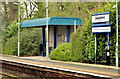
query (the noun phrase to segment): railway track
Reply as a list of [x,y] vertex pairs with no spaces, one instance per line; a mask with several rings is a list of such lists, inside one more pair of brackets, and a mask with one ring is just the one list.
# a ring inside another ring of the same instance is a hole
[[0,73],[1,76],[0,79],[17,79],[17,77],[12,76],[8,74],[2,73]]
[[62,79],[102,79],[104,78],[100,78],[87,75],[78,74],[74,73],[74,76],[71,74],[59,71],[51,70],[43,68],[38,68],[30,66],[24,65],[24,66],[20,64],[8,62],[2,61],[2,66],[1,64],[2,72],[1,74],[5,76],[1,79],[8,79],[6,78],[11,79],[59,79],[57,78]]
[[[93,65],[89,65],[91,66],[84,64],[77,64],[66,62],[62,62],[47,60],[41,60],[35,59],[35,56],[34,59],[21,58],[17,57],[11,56],[2,55],[2,58],[0,58],[1,62],[0,63],[1,64],[0,67],[1,67],[3,72],[8,73],[10,73],[10,75],[13,75],[18,78],[22,78],[23,79],[23,78],[34,79],[44,79],[42,78],[47,79],[51,78],[54,79],[58,78],[61,79],[103,79],[108,78],[106,79],[112,78],[116,78],[118,79],[119,77],[119,69],[117,69],[114,67],[109,67],[105,66],[103,67],[102,65],[102,67],[98,65],[97,67]],[[87,71],[87,72],[84,71],[88,70]],[[111,74],[112,72],[112,76]],[[105,72],[107,73],[104,73]]]

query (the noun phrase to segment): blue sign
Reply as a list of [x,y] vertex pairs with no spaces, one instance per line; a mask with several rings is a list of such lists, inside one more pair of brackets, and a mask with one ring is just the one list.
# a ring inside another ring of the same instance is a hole
[[107,33],[111,32],[111,27],[109,26],[104,26],[102,27],[92,27],[92,33]]
[[92,14],[91,17],[91,26],[101,26],[110,25],[110,12],[103,12],[105,13],[100,13]]

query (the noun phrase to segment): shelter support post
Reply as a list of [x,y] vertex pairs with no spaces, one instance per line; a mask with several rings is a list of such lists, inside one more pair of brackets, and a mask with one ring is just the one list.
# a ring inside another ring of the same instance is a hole
[[70,26],[67,26],[67,43],[71,42],[70,41]]
[[74,31],[76,34],[76,27],[77,29],[76,24],[76,19],[74,22]]
[[56,34],[56,26],[54,26],[54,43],[53,41],[54,45],[53,43],[54,47],[53,47],[55,50],[56,46],[56,41],[57,43]]
[[42,30],[42,38],[43,50],[42,57],[43,55],[43,54],[45,51],[45,27],[43,27]]

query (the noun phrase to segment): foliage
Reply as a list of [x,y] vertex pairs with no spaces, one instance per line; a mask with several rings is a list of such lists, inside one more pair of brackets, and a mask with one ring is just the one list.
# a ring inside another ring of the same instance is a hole
[[[10,38],[5,44],[2,49],[3,49],[2,53],[4,54],[11,55],[17,55],[17,47],[18,49],[17,42],[17,36],[14,36]],[[13,40],[14,40],[14,41],[13,42]]]
[[79,34],[80,30],[80,27],[77,32],[78,33],[74,33],[72,34],[71,43],[67,43],[60,45],[50,53],[50,59],[60,60],[65,61],[69,61],[82,62],[83,55],[82,55],[84,52],[84,48],[83,43],[84,45],[82,38],[83,37]]
[[[95,54],[94,52],[95,48],[94,43],[95,45],[95,37],[93,33],[92,34],[91,20],[90,16],[88,20],[88,18],[85,20],[85,24],[81,30],[81,32],[79,28],[77,31],[77,32],[72,34],[71,42],[70,46],[71,47],[66,50],[70,49],[71,51],[70,55],[68,57],[69,60],[67,61],[76,61],[88,63],[94,63],[95,59],[94,61]],[[115,55],[116,51],[115,53],[116,45],[115,46],[116,42],[116,9],[113,9],[113,5],[115,5],[115,3],[107,3],[104,7],[98,6],[97,10],[93,12],[92,10],[90,11],[89,12],[90,15],[95,13],[110,12],[111,16],[111,24],[110,41],[110,61],[111,65],[115,65]],[[102,64],[102,50],[107,50],[108,48],[107,33],[101,33],[97,34],[97,64]],[[59,47],[59,45],[53,52],[52,50],[51,59],[64,60],[65,57],[66,59],[66,52],[62,53],[60,53],[59,49],[64,49],[65,44]],[[62,50],[61,52],[63,52]],[[120,55],[119,56],[120,58]],[[73,60],[74,59],[76,60]],[[77,60],[78,59],[80,60]]]
[[86,17],[88,20],[89,16],[89,11],[96,10],[96,9],[98,5],[101,6],[105,4],[106,3],[101,3],[87,2],[53,2],[49,3],[49,8],[48,6],[49,13],[49,17],[57,16],[62,17],[80,17],[82,19],[83,23],[84,26],[85,20]]
[[11,37],[16,35],[18,30],[18,26],[16,25],[17,21],[16,20],[14,21],[7,27],[3,29],[2,34],[2,41],[3,47],[5,45],[6,41],[10,39]]
[[95,38],[94,40],[94,34],[93,36],[92,29],[90,21],[91,22],[90,20],[86,20],[86,23],[82,30],[82,33],[81,33],[83,37],[85,47],[84,52],[86,52],[82,55],[84,55],[83,60],[83,62],[89,63],[93,63],[94,61],[94,52],[95,46],[94,45],[95,41],[94,43]]
[[73,61],[82,62],[84,51],[84,45],[81,34],[81,30],[79,30],[82,28],[77,29],[77,32],[72,34],[71,43],[71,50],[72,52],[71,57],[72,57],[71,61]]
[[37,13],[35,13],[33,18],[38,18],[36,19],[40,18],[44,18],[46,14],[46,12],[45,3],[43,2],[38,2],[36,3],[38,7],[37,9],[39,10],[35,11]]
[[[21,31],[20,36],[20,56],[24,56],[37,55],[41,55],[41,54],[38,47],[39,47],[39,45],[41,42],[42,41],[41,36],[42,36],[41,33],[41,29],[23,29],[25,30]],[[13,36],[9,39],[7,41],[3,47],[3,52],[1,53],[12,55],[17,55],[17,49],[18,45],[17,47],[18,42],[17,44],[18,39],[16,38],[18,38],[16,34],[15,36]]]
[[39,29],[29,28],[31,29],[26,29],[21,32],[21,39],[20,40],[21,44],[20,42],[21,47],[21,51],[19,52],[21,52],[21,56],[25,56],[36,55],[41,55],[42,52],[39,51],[39,44],[43,43],[42,42],[42,30],[38,28]]
[[72,59],[70,57],[71,53],[70,48],[70,44],[68,43],[64,43],[64,44],[57,46],[57,48],[53,50],[50,54],[50,59],[59,60],[70,61]]
[[[110,34],[110,41],[111,65],[115,65],[115,56],[116,32],[116,28],[115,21],[116,23],[115,9],[113,9],[113,5],[115,5],[115,3],[99,3],[81,2],[50,2],[48,7],[49,17],[57,16],[64,17],[79,17],[82,19],[83,23],[82,30],[80,27],[77,31],[77,32],[72,34],[71,43],[69,44],[65,44],[58,46],[53,52],[52,50],[51,56],[50,54],[51,59],[63,60],[68,61],[76,61],[88,63],[94,63],[94,48],[95,50],[94,43],[95,43],[94,34],[93,34],[91,29],[92,29],[90,21],[91,20],[90,15],[94,13],[108,12],[109,10],[111,13],[111,23],[112,31]],[[17,18],[17,14],[18,14],[17,10],[18,6],[13,4],[14,3],[10,3],[6,4],[4,1],[2,9],[3,7],[4,11],[0,14],[3,14],[3,17],[4,25],[9,27],[5,27],[4,31],[3,29],[2,37],[3,53],[7,54],[16,55],[17,55],[17,24],[16,26],[17,21],[15,20],[16,21],[12,21]],[[39,55],[42,53],[39,53],[38,48],[38,46],[41,42],[41,30],[39,29],[26,29],[26,28],[21,30],[21,34],[20,38],[21,44],[20,42],[21,51],[21,55]],[[38,18],[45,17],[45,5],[44,1],[43,3],[39,2],[40,3],[34,2],[35,3],[30,2],[35,6],[30,7],[31,11],[31,13],[28,13],[28,5],[26,1],[26,8],[21,7],[21,15],[21,19],[23,19],[22,17],[27,17],[27,19]],[[107,45],[107,34],[97,34],[97,58],[97,63],[103,63],[101,62],[102,58],[102,50],[106,50],[108,48]],[[119,13],[119,18],[120,18],[120,2],[118,3]],[[23,11],[27,12],[25,16]],[[119,39],[120,37],[120,31],[119,33]],[[37,7],[37,11],[35,10]],[[119,23],[120,23],[120,19],[119,19]],[[15,16],[15,17],[12,16],[16,15]],[[120,58],[120,53],[119,56]]]
[[[110,58],[110,61],[111,65],[115,65],[115,52],[116,36],[116,24],[115,26],[116,20],[115,20],[116,18],[115,13],[115,9],[113,9],[113,5],[116,5],[113,3],[106,3],[108,4],[104,6],[106,7],[102,6],[104,7],[98,7],[98,8],[96,12],[90,12],[90,14],[97,13],[106,12],[110,12],[111,14],[111,25],[110,40],[110,56],[111,54]],[[90,19],[89,18],[88,21],[87,19],[84,28],[83,26],[82,34],[85,45],[85,52],[83,62],[95,63],[94,62],[94,56],[95,58],[94,53],[94,33],[93,35],[91,28],[92,30],[91,23]],[[99,64],[103,62],[101,62],[102,60],[102,50],[106,50],[108,48],[107,45],[108,41],[107,43],[107,34],[104,34],[100,33],[102,34],[97,34],[97,63],[99,63]]]
[[[55,60],[66,61],[70,61],[81,62],[82,58],[82,53],[79,53],[79,50],[74,49],[76,50],[73,52],[71,52],[71,47],[70,43],[65,43],[61,45],[60,45],[50,53],[50,59]],[[74,48],[73,46],[72,48]],[[80,46],[80,45],[79,44],[79,46]],[[81,50],[81,49],[80,48],[80,50]]]
[[[79,3],[81,2],[55,2],[53,3],[49,3],[49,15],[50,17],[54,16],[67,17],[80,17],[83,21],[83,26],[86,22],[85,23],[85,18],[88,19],[89,13],[91,11],[96,10],[96,9],[98,5],[101,6],[105,4],[103,3],[98,3],[100,4],[96,3],[83,2]],[[84,44],[83,37],[80,30],[81,29],[80,27],[77,31],[77,33],[73,33],[72,35],[70,47],[72,48],[70,48],[71,50],[71,61],[75,61],[82,62],[82,60],[83,58],[85,63],[85,61],[90,62],[88,61],[92,62],[90,61],[94,62],[93,57],[94,59],[94,53],[92,54],[87,55],[89,54],[87,54],[83,56],[82,54],[84,54]],[[92,47],[87,49],[88,50],[91,52],[94,52],[94,45],[92,49]],[[89,34],[89,32],[87,32],[90,37],[94,37],[94,35],[93,34]],[[94,41],[91,42],[93,43],[88,44],[88,46],[91,45],[95,44],[94,43]],[[95,40],[91,38],[92,39],[88,41]],[[87,57],[89,57],[89,60],[87,60]],[[91,27],[90,25],[89,30]]]
[[2,50],[2,29],[0,29],[0,54]]
[[118,56],[119,54],[119,67],[120,65],[120,0],[118,3],[118,20],[119,20],[118,24],[119,28],[118,26],[119,31],[118,29],[119,35],[118,33],[119,36],[118,41],[119,45],[118,50],[119,48]]

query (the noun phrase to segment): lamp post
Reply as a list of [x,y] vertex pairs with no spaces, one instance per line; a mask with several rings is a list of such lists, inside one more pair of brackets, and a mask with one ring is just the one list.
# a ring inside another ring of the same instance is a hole
[[118,58],[118,1],[116,0],[116,66],[118,67],[119,66],[118,61],[119,63]]
[[48,37],[48,0],[46,0],[46,36],[47,34],[46,39],[46,58],[49,59],[49,50]]
[[13,4],[18,5],[18,25],[17,23],[18,27],[18,58],[20,55],[20,26],[19,28],[20,22],[20,3],[15,3]]

